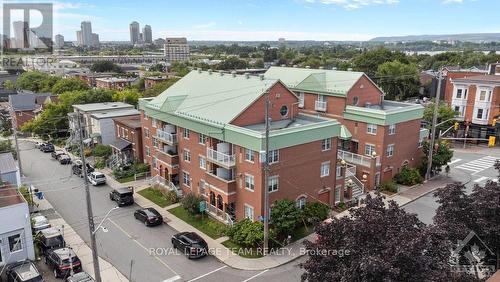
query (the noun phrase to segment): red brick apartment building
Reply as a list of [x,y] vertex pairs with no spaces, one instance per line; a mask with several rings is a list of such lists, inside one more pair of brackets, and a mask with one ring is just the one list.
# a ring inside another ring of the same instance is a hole
[[283,198],[295,200],[298,206],[302,206],[308,201],[321,201],[330,205],[356,198],[383,181],[391,179],[404,166],[418,166],[422,156],[420,144],[427,135],[427,131],[419,129],[424,107],[419,105],[387,101],[383,100],[383,93],[364,73],[293,68],[272,67],[261,77],[210,72],[193,71],[157,97],[140,101],[140,106],[144,136],[144,160],[152,166],[153,175],[169,185],[178,185],[184,193],[193,192],[206,196],[213,214],[239,219],[246,217],[256,219],[262,214],[262,195],[263,177],[265,92],[269,91],[271,124],[270,153],[271,171],[268,189],[271,201]]
[[96,87],[100,89],[117,90],[122,90],[133,85],[137,80],[136,78],[125,78],[109,77],[105,77],[103,78],[97,78],[95,79],[96,85]]
[[145,89],[147,89],[151,88],[155,85],[162,82],[166,81],[169,78],[166,76],[151,76],[149,77],[145,77],[144,80]]
[[20,130],[22,126],[27,122],[35,118],[41,111],[47,103],[57,102],[58,97],[48,94],[44,93],[30,94],[32,93],[27,93],[23,94],[9,95],[9,110],[12,118],[12,122],[15,123],[17,130]]
[[143,145],[142,130],[141,119],[139,115],[115,118],[113,120],[115,126],[115,142],[110,144],[113,154],[112,158],[117,163],[132,163],[136,160],[142,162],[144,158],[143,155]]

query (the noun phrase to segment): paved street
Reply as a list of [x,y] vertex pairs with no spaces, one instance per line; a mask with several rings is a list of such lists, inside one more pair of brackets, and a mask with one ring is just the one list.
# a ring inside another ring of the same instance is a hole
[[[149,248],[167,248],[171,247],[170,238],[176,231],[165,224],[154,228],[148,228],[133,218],[133,211],[139,207],[134,205],[127,207],[123,207],[113,212],[109,218],[104,224],[109,231],[105,233],[98,231],[97,236],[99,255],[114,265],[121,273],[132,281],[265,281],[299,281],[302,271],[297,265],[303,258],[274,269],[262,271],[243,271],[230,268],[211,256],[198,260],[189,260],[182,255],[174,255],[154,256],[149,254]],[[90,240],[86,215],[83,180],[71,174],[71,166],[64,166],[51,159],[50,154],[45,154],[34,148],[34,144],[27,142],[21,142],[23,172],[25,176],[24,182],[30,184],[45,192],[45,196],[58,212],[88,245]],[[100,222],[103,217],[115,204],[109,200],[108,194],[111,188],[106,185],[90,188],[96,224]]]
[[[466,183],[467,191],[471,192],[475,184],[484,185],[488,180],[497,181],[498,179],[498,174],[493,165],[495,160],[500,158],[500,154],[498,150],[489,150],[476,152],[470,151],[458,150],[454,152],[454,157],[450,163],[450,172],[449,177],[454,180]],[[404,206],[407,211],[417,214],[420,220],[427,224],[432,223],[432,219],[438,206],[433,196],[433,192],[428,194]]]

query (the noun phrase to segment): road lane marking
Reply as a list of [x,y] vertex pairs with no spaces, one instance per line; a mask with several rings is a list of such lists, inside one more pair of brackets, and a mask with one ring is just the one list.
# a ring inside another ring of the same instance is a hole
[[464,163],[455,167],[461,169],[470,171],[474,172],[470,175],[474,175],[484,170],[491,168],[495,162],[497,158],[488,156],[486,156],[481,158]]
[[171,282],[176,281],[182,278],[178,275],[177,275],[175,276],[174,276],[165,280],[161,281],[164,282]]
[[190,282],[195,281],[207,276],[214,273],[227,267],[227,265],[225,265],[221,267],[209,272],[197,277],[192,279],[187,282]]
[[458,162],[462,160],[463,159],[456,159],[448,163],[448,165],[451,165]]
[[484,176],[479,178],[475,180],[473,181],[477,183],[484,181],[482,180],[485,180],[489,178]]
[[[114,225],[128,237],[134,242],[141,247],[150,255],[149,248],[148,248],[143,245],[127,232],[119,225],[115,222],[112,220],[108,218],[107,220],[111,222]],[[176,275],[178,276],[180,275],[167,264],[162,260],[154,254],[152,256],[159,262],[171,271]]]
[[268,271],[270,270],[268,269],[267,269],[263,271],[259,273],[258,273],[255,275],[247,279],[242,281],[243,282],[247,282],[263,274]]

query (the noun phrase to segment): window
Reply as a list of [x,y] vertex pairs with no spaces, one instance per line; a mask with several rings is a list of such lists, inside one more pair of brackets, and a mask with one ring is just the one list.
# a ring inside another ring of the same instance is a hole
[[480,89],[478,90],[479,94],[478,97],[478,101],[489,102],[490,102],[492,91],[488,89]]
[[144,128],[144,134],[145,138],[149,138],[150,136],[150,130],[148,128]]
[[152,127],[155,128],[157,127],[157,121],[154,117],[152,120]]
[[183,130],[183,136],[185,139],[189,139],[190,135],[190,130],[186,128]]
[[254,154],[253,150],[247,149],[245,147],[244,151],[245,155],[245,160],[250,162],[254,162]]
[[337,166],[336,169],[336,178],[338,179],[343,177],[342,172],[342,168],[341,166]]
[[277,176],[271,176],[270,178],[269,176],[268,187],[268,191],[270,192],[274,192],[278,190],[279,182],[279,177]]
[[204,180],[200,180],[199,185],[199,190],[200,194],[205,195],[206,195],[205,186],[206,184]]
[[300,198],[296,200],[296,207],[300,209],[303,209],[305,207],[306,203],[306,198],[304,197],[300,197]]
[[191,183],[190,174],[187,172],[183,172],[183,184],[189,187],[191,187]]
[[352,105],[357,106],[359,102],[359,97],[358,96],[354,96],[353,98],[353,102]]
[[322,149],[323,151],[330,150],[331,148],[331,138],[326,138],[328,139],[323,139],[322,142]]
[[11,253],[14,252],[21,250],[22,250],[21,234],[15,234],[17,235],[9,236],[8,238],[9,244],[9,248]]
[[396,131],[396,125],[394,124],[390,125],[389,124],[388,133],[390,135],[394,135]]
[[246,204],[244,206],[244,217],[253,221],[254,219],[254,211],[253,207],[250,206]]
[[207,137],[203,134],[200,133],[199,136],[199,144],[205,145],[207,140]]
[[460,89],[457,89],[456,96],[457,99],[461,99],[462,95],[462,91],[464,90]]
[[419,140],[418,144],[418,148],[421,148],[423,145],[425,138],[424,137],[420,137]]
[[483,119],[483,111],[485,110],[481,109],[477,109],[477,117],[476,115],[477,119]]
[[184,161],[189,162],[191,161],[191,155],[189,150],[185,149],[184,148],[183,157]]
[[280,114],[282,117],[286,117],[288,114],[288,107],[286,105],[282,105],[284,106],[281,106],[280,110]]
[[376,135],[377,133],[377,125],[373,124],[367,124],[367,133],[369,134]]
[[206,167],[206,161],[205,157],[201,156],[199,156],[199,164],[200,168],[204,169],[205,171]]
[[124,138],[125,136],[125,130],[122,126],[121,130],[121,134],[120,137]]
[[365,144],[365,155],[369,156],[373,156],[372,155],[375,151],[375,145],[369,144]]
[[250,190],[253,191],[254,189],[254,176],[246,174],[245,175],[245,188]]
[[481,90],[479,95],[479,99],[480,101],[484,101],[486,98],[486,92],[485,90]]
[[158,148],[158,143],[159,143],[157,139],[155,138],[153,138],[152,141],[153,147]]
[[145,148],[146,156],[148,156],[148,158],[151,154],[150,148],[147,146]]
[[456,92],[456,99],[466,99],[467,97],[467,88],[458,88]]
[[303,106],[304,108],[304,92],[299,92],[298,95],[299,93],[298,98],[299,96],[299,102],[298,106],[302,108]]
[[335,187],[335,204],[339,203],[341,201],[340,196],[341,198],[341,191],[342,187],[343,186],[339,185]]
[[391,144],[387,146],[386,155],[388,157],[392,157],[394,154],[394,144]]
[[152,164],[153,168],[155,168],[156,170],[157,166],[157,159],[154,155],[153,157]]
[[275,163],[279,161],[279,150],[270,150],[269,152],[268,161],[270,164]]
[[330,162],[325,162],[321,164],[320,175],[321,177],[325,177],[329,175],[330,171]]

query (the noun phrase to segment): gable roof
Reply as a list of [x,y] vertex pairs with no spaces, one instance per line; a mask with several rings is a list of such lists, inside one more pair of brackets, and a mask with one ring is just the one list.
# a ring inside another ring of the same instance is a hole
[[15,95],[10,95],[9,98],[10,105],[13,111],[18,111],[33,110],[37,108],[36,100],[35,95],[31,94],[19,94]]
[[148,106],[168,113],[213,123],[224,124],[228,124],[238,116],[264,93],[264,92],[279,81],[276,79],[264,79],[254,76],[226,74],[221,73],[193,70],[169,88],[149,102]]
[[13,157],[12,153],[8,152],[9,153],[4,153],[0,154],[0,173],[6,173],[16,171],[18,170],[16,163],[16,162]]
[[265,74],[266,78],[281,80],[288,87],[293,89],[335,95],[340,95],[344,96],[365,73],[360,72],[317,69],[281,67],[271,67]]

